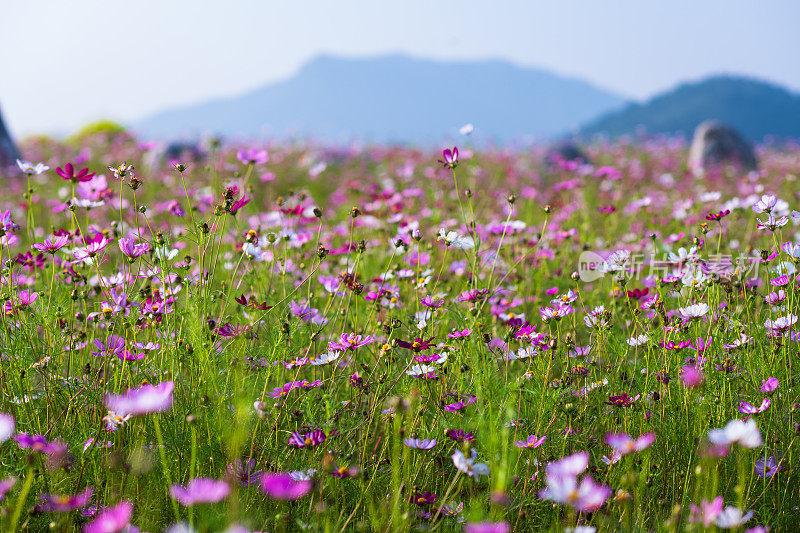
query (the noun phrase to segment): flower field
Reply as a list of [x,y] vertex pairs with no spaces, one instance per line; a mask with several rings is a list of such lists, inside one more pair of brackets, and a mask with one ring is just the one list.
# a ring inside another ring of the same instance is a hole
[[470,531],[792,531],[800,517],[798,359],[800,225],[800,146],[759,147],[761,170],[747,174],[726,166],[695,176],[687,170],[687,143],[672,138],[588,145],[592,165],[548,158],[545,149],[448,148],[444,153],[389,146],[324,147],[311,144],[209,145],[165,156],[155,147],[121,133],[88,135],[66,143],[34,138],[21,147],[28,161],[1,172],[4,193],[0,198],[0,384],[0,531]]

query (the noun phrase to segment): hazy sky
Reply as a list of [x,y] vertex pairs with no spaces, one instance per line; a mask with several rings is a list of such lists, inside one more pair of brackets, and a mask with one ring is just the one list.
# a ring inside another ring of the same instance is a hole
[[722,72],[745,73],[781,83],[800,91],[800,3],[796,0],[551,0],[545,1],[483,0],[439,1],[327,0],[5,0],[0,5],[0,105],[11,130],[18,135],[37,132],[67,132],[89,120],[107,116],[126,122],[174,105],[198,102],[214,96],[233,95],[292,74],[303,62],[320,53],[360,56],[396,52],[441,59],[503,58],[522,65],[541,67],[584,79],[634,98],[645,98],[685,80]]

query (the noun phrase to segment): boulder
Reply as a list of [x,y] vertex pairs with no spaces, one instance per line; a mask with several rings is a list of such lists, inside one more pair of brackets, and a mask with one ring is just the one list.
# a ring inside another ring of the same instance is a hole
[[20,156],[18,151],[3,121],[2,112],[0,112],[0,167],[3,167],[13,165]]
[[719,121],[709,120],[699,124],[695,131],[689,154],[689,168],[697,175],[701,175],[710,168],[728,164],[737,165],[741,170],[748,171],[757,169],[757,160],[752,147],[735,129]]

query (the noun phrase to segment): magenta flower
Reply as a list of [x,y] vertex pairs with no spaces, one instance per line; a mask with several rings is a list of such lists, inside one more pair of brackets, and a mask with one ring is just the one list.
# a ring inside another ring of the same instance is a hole
[[310,383],[307,379],[302,381],[296,381],[288,382],[282,386],[277,387],[272,391],[267,393],[269,396],[276,399],[284,396],[296,388],[314,388],[322,386],[322,380],[317,380]]
[[702,371],[694,365],[683,366],[680,372],[681,379],[686,387],[693,388],[701,386],[705,381],[705,377]]
[[85,525],[83,529],[84,533],[117,533],[123,531],[128,525],[131,518],[133,506],[130,502],[123,501],[113,507],[107,508],[93,520]]
[[515,441],[515,446],[522,448],[536,448],[542,445],[546,439],[546,435],[540,438],[535,435],[531,435],[527,437],[527,440]]
[[77,509],[85,507],[89,502],[93,493],[92,487],[87,487],[84,491],[75,495],[61,496],[62,495],[40,494],[40,501],[37,505],[35,509],[41,512],[70,512]]
[[444,158],[437,161],[442,164],[443,164],[445,168],[453,169],[457,167],[458,163],[459,153],[457,147],[453,147],[453,150],[447,149],[443,150],[442,154]]
[[411,496],[409,500],[410,503],[420,506],[425,506],[432,505],[436,503],[438,498],[437,498],[436,494],[429,492],[422,492],[420,493],[416,493]]
[[105,398],[105,404],[108,409],[113,411],[120,416],[131,415],[141,415],[162,412],[168,410],[172,404],[172,395],[174,388],[174,381],[166,381],[155,386],[150,384],[134,389],[130,389],[121,395],[116,395],[108,394]]
[[255,165],[264,164],[269,161],[269,156],[267,150],[261,150],[254,148],[249,149],[245,149],[237,151],[237,158],[241,163]]
[[313,484],[312,480],[296,481],[288,474],[284,473],[265,473],[261,480],[261,487],[264,493],[274,499],[286,501],[294,501],[306,495],[311,491]]
[[228,213],[235,216],[239,210],[250,202],[250,199],[245,196],[234,201],[227,206],[226,209]]
[[105,249],[110,241],[104,237],[98,241],[91,242],[85,247],[76,249],[72,252],[75,259],[72,263],[77,263],[95,257],[97,253]]
[[464,533],[509,533],[511,529],[509,523],[505,521],[497,522],[483,521],[485,522],[474,522],[465,524],[464,529]]
[[422,338],[415,338],[413,342],[409,342],[398,339],[396,342],[398,346],[418,352],[431,348],[433,345],[431,341],[433,341],[434,337],[432,337],[426,340]]
[[188,507],[198,503],[216,503],[226,498],[230,491],[230,487],[226,482],[217,480],[210,478],[197,478],[190,480],[185,487],[177,484],[173,485],[170,490],[170,495],[182,505]]
[[118,240],[118,246],[123,254],[130,259],[135,259],[147,253],[150,249],[150,245],[147,243],[138,243],[132,238],[123,237]]
[[477,397],[471,394],[459,395],[448,393],[450,394],[445,394],[443,398],[456,396],[454,397],[460,398],[456,402],[444,405],[444,410],[448,412],[458,412],[462,410],[466,407],[473,404],[477,401]]
[[465,442],[472,441],[476,436],[471,432],[466,432],[462,429],[448,429],[445,434],[452,440],[458,442]]
[[49,238],[45,239],[43,243],[34,243],[33,246],[37,251],[42,252],[53,254],[60,249],[67,245],[69,241],[69,237],[65,236],[58,236],[51,239]]
[[771,401],[769,398],[765,398],[759,407],[756,407],[745,401],[741,402],[738,407],[739,412],[746,414],[759,414],[765,411],[771,405]]
[[90,181],[95,175],[95,173],[90,173],[87,167],[76,173],[72,163],[67,163],[63,169],[60,167],[56,168],[55,172],[65,180],[69,180],[73,183],[84,182]]
[[330,351],[339,350],[337,351],[353,350],[373,343],[377,339],[370,335],[362,337],[361,335],[343,333],[340,337],[338,341],[329,341],[328,350]]
[[434,309],[440,308],[445,304],[444,299],[441,298],[434,300],[431,296],[427,295],[420,300],[420,303],[425,306],[431,308],[436,308]]
[[641,451],[651,446],[655,439],[655,433],[646,433],[635,439],[624,433],[613,433],[607,435],[605,440],[608,445],[621,455]]
[[423,439],[409,438],[404,438],[404,444],[408,447],[414,449],[425,450],[429,450],[433,448],[437,444],[436,440]]
[[461,330],[453,329],[452,332],[447,335],[448,338],[464,338],[469,336],[472,332],[472,330],[468,328],[463,329],[465,330]]
[[315,430],[302,435],[298,432],[293,432],[293,433],[289,440],[289,445],[295,446],[299,449],[305,447],[314,447],[322,443],[326,440],[326,436],[324,432],[320,430]]
[[124,351],[126,343],[124,339],[117,335],[109,335],[105,343],[98,339],[95,339],[94,344],[97,351],[90,352],[92,356],[99,357],[104,357],[108,355],[113,355],[117,356]]
[[27,449],[36,452],[42,453],[49,456],[62,456],[66,454],[67,448],[65,444],[55,441],[48,441],[44,436],[36,434],[18,433],[13,437],[17,445],[22,449]]
[[762,380],[762,384],[760,388],[761,391],[768,394],[772,393],[777,389],[779,385],[779,381],[774,377],[770,377],[763,381]]

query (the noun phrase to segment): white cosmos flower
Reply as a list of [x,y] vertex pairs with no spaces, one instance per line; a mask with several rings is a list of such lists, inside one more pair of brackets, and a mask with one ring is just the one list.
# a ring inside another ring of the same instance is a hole
[[410,370],[406,371],[406,374],[413,377],[416,377],[429,374],[431,373],[435,373],[436,369],[435,367],[428,365],[421,365],[413,365]]
[[734,506],[728,506],[721,511],[715,522],[718,527],[724,529],[737,528],[751,519],[753,515],[753,510],[749,511],[744,515],[741,510]]
[[477,481],[482,476],[488,476],[490,472],[489,467],[483,463],[476,463],[477,452],[473,447],[469,458],[465,456],[461,450],[457,449],[455,451],[451,457],[456,468],[460,471],[472,477]]
[[41,163],[34,165],[30,162],[17,159],[16,162],[18,166],[22,172],[28,175],[39,175],[49,170],[49,167]]
[[751,418],[745,422],[739,419],[731,420],[724,428],[714,429],[710,430],[708,434],[709,441],[714,444],[726,446],[737,443],[744,447],[751,449],[761,446],[763,443],[761,433],[756,424],[755,419]]
[[680,316],[686,320],[698,319],[706,315],[710,310],[709,306],[704,303],[698,303],[679,309]]
[[627,341],[628,345],[633,346],[639,346],[647,343],[650,340],[646,334],[641,334],[641,335],[634,337],[629,338]]
[[176,257],[179,252],[176,248],[171,250],[166,246],[162,246],[160,247],[156,247],[155,251],[155,255],[158,259],[162,259],[167,261],[171,260]]
[[0,443],[1,443],[7,440],[13,435],[15,428],[15,422],[14,418],[10,415],[4,413],[0,413]]
[[341,357],[342,353],[341,351],[331,351],[322,355],[318,358],[311,361],[311,365],[318,366],[325,365],[336,361]]
[[444,241],[445,245],[464,250],[474,248],[474,240],[470,237],[461,236],[455,231],[446,232],[445,228],[440,228],[437,240]]

